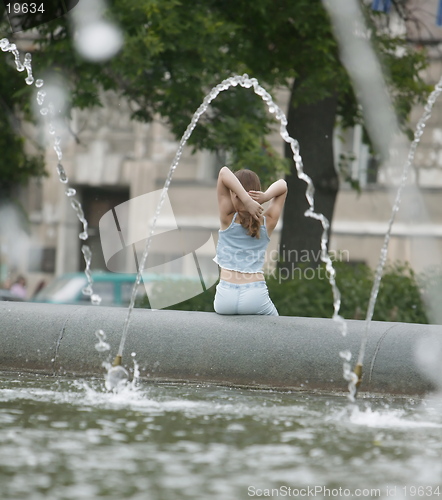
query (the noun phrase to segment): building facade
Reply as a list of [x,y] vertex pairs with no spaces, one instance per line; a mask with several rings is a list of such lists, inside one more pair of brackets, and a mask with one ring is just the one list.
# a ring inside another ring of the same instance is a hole
[[[81,271],[85,266],[81,246],[87,243],[93,251],[92,270],[105,270],[109,268],[100,237],[100,219],[131,200],[162,189],[178,147],[178,142],[159,118],[148,124],[130,121],[130,104],[112,94],[105,94],[103,108],[84,111],[74,111],[70,129],[61,134],[62,165],[69,178],[68,184],[61,183],[57,174],[58,159],[53,147],[48,146],[46,159],[49,177],[33,180],[17,195],[30,220],[25,228],[12,208],[7,215],[11,223],[1,236],[0,254],[1,270],[0,281],[5,281],[20,273],[28,277],[30,294],[38,283],[68,272]],[[343,134],[337,131],[335,139],[336,165],[342,154],[349,159],[350,177],[360,184],[361,192],[354,190],[348,182],[342,180],[331,228],[330,250],[346,260],[366,263],[374,268],[377,264],[397,194],[398,180],[409,145],[405,143],[393,170],[387,165],[379,169],[362,140],[361,130],[357,127]],[[407,262],[418,272],[430,265],[440,265],[442,250],[442,101],[437,101],[416,153],[415,161],[403,190],[402,199],[392,230],[388,253],[388,260]],[[182,239],[195,243],[195,248],[205,247],[199,256],[202,265],[209,266],[214,256],[213,246],[203,244],[211,235],[216,243],[218,224],[216,189],[217,174],[223,163],[223,159],[205,150],[192,154],[190,148],[186,148],[174,175],[168,194],[171,210],[159,221],[158,230],[179,229]],[[147,266],[164,265],[164,270],[171,273],[187,274],[186,266],[180,259],[182,250],[165,238],[152,248]],[[120,233],[138,234],[145,220],[143,211],[132,212],[129,208],[118,222]],[[135,272],[145,240],[138,242],[134,251],[120,252],[116,266],[122,271]],[[439,42],[430,46],[431,65],[424,76],[430,84],[436,84],[442,74]],[[86,242],[79,238],[83,226],[71,204],[74,198],[80,201],[88,224],[88,238]],[[272,240],[269,255],[277,253],[280,230],[279,225]],[[271,139],[275,148],[283,154],[283,142],[276,130]],[[288,94],[281,91],[277,98],[282,109],[286,109]],[[420,107],[413,111],[412,123],[416,124],[424,109]],[[426,34],[427,39],[436,40],[440,32]],[[75,189],[76,196],[67,196],[66,189]],[[268,263],[270,269],[277,259],[271,258]]]

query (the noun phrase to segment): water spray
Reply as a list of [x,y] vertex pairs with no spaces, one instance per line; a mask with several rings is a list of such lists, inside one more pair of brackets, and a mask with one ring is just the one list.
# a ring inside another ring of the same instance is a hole
[[[48,132],[53,138],[53,148],[57,156],[58,163],[56,168],[59,181],[64,185],[68,186],[69,180],[63,165],[62,166],[63,153],[61,149],[61,137],[57,135],[52,120],[55,115],[54,103],[50,102],[46,105],[44,105],[48,93],[44,89],[44,80],[40,79],[35,79],[32,68],[32,54],[27,52],[24,56],[24,62],[21,63],[19,51],[14,43],[10,43],[7,38],[0,39],[0,49],[4,52],[11,52],[14,57],[14,61],[18,72],[23,72],[26,70],[27,75],[25,79],[26,84],[30,86],[34,84],[37,89],[36,101],[39,107],[39,112],[42,117],[49,116],[48,127]],[[101,297],[97,294],[93,294],[93,281],[90,272],[90,266],[92,255],[89,245],[83,244],[81,248],[86,263],[85,273],[87,280],[87,286],[83,289],[83,293],[91,297],[91,304],[98,305],[101,301]],[[85,242],[88,238],[88,224],[85,218],[81,204],[75,197],[77,191],[73,188],[67,187],[64,194],[71,200],[71,205],[83,227],[83,231],[79,234],[79,238]]]
[[[358,92],[362,107],[367,128],[376,149],[384,160],[390,157],[390,145],[388,139],[398,133],[399,128],[394,110],[387,92],[381,66],[366,34],[368,31],[358,0],[322,0],[324,6],[330,15],[334,26],[334,31],[339,44],[342,61],[350,76]],[[363,371],[363,361],[371,322],[387,257],[388,246],[394,221],[401,201],[402,191],[407,181],[409,172],[413,165],[416,149],[423,133],[426,122],[431,115],[432,108],[442,90],[442,77],[428,99],[423,115],[417,124],[414,139],[409,148],[408,157],[403,167],[392,210],[376,270],[366,315],[366,326],[362,338],[358,358],[352,372],[348,371],[348,366],[344,366],[344,377],[349,383],[350,400],[354,398],[361,384]]]
[[358,359],[354,371],[357,375],[359,379],[358,385],[360,384],[362,375],[362,366],[371,323],[383,272],[387,257],[388,246],[391,234],[392,227],[401,202],[402,191],[407,180],[409,172],[414,163],[415,154],[427,121],[431,115],[432,109],[435,103],[442,91],[442,76],[429,97],[422,116],[418,122],[415,130],[414,137],[409,149],[407,160],[403,168],[402,174],[399,186],[397,190],[396,196],[388,226],[384,239],[370,297],[366,318],[366,327],[362,339]]

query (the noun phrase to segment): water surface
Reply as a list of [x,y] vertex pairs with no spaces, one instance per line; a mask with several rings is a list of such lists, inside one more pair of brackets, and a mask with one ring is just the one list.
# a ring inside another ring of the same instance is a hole
[[105,392],[103,380],[78,380],[2,374],[0,378],[0,488],[2,500],[159,499],[229,499],[301,497],[328,498],[332,497],[401,498],[442,498],[442,413],[434,402],[407,398],[363,398],[352,405],[345,396],[246,390],[202,385],[155,385],[142,383],[116,394]]

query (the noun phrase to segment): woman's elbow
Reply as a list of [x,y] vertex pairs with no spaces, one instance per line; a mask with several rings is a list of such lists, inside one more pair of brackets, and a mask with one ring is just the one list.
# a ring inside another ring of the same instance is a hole
[[219,176],[225,175],[228,172],[230,172],[230,170],[227,166],[223,166],[220,170],[219,172]]

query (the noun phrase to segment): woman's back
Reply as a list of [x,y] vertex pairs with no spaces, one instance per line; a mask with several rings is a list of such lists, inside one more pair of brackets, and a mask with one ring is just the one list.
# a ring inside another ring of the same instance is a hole
[[220,229],[217,247],[217,254],[214,260],[221,268],[244,273],[262,273],[265,259],[266,250],[270,239],[267,233],[265,217],[263,223],[260,227],[260,232],[259,237],[249,235],[246,229],[238,221],[238,213],[235,211],[231,224],[224,230]]

